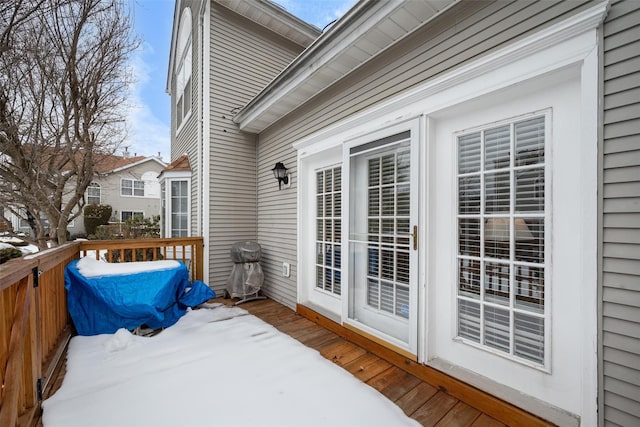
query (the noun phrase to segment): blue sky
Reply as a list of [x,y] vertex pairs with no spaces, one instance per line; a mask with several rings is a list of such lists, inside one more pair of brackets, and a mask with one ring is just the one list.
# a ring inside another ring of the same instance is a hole
[[[165,92],[174,7],[174,0],[129,0],[134,24],[134,31],[141,40],[140,48],[131,56],[130,69],[133,74],[135,83],[131,87],[129,115],[127,122],[128,136],[124,144],[132,154],[151,156],[160,153],[164,161],[170,161],[170,96]],[[341,17],[357,0],[275,0],[275,2],[296,16],[316,26],[321,29],[334,20]]]

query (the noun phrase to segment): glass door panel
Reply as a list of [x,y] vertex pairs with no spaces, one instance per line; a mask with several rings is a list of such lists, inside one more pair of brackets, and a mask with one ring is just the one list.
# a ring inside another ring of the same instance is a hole
[[352,148],[350,154],[350,198],[349,225],[350,289],[349,318],[408,345],[413,341],[411,323],[416,321],[415,305],[417,248],[414,249],[417,219],[414,174],[412,170],[412,141],[411,132],[407,131]]

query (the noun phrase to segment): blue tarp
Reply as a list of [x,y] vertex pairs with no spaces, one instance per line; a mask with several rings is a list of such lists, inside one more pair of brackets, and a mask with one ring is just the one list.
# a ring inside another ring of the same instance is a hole
[[78,259],[68,264],[65,270],[65,287],[67,291],[68,308],[78,334],[83,335],[94,335],[115,332],[121,328],[132,330],[140,326],[145,325],[153,329],[171,326],[186,312],[187,307],[193,307],[215,297],[215,292],[200,280],[189,284],[189,272],[181,261],[178,267],[168,269],[121,275],[114,275],[95,277],[84,277],[77,268]]

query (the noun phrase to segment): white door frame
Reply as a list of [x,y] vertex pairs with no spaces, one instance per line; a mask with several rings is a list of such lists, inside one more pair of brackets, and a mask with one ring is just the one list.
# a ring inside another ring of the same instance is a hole
[[[415,116],[345,141],[343,145],[343,172],[342,183],[343,205],[342,217],[343,231],[342,247],[343,259],[342,268],[343,286],[342,311],[342,324],[356,328],[414,355],[418,355],[418,343],[425,340],[418,336],[418,322],[423,315],[419,302],[423,299],[422,285],[422,276],[424,269],[423,242],[423,224],[421,214],[424,210],[422,177],[424,165],[421,146],[424,139],[424,121],[421,116]],[[350,185],[350,167],[351,157],[350,150],[355,147],[406,131],[410,131],[411,151],[411,199],[410,203],[411,217],[410,227],[418,226],[418,245],[417,250],[410,250],[410,312],[408,322],[408,338],[406,342],[381,332],[350,317],[349,310],[352,302],[350,273],[352,269],[349,245],[351,232],[350,227],[351,202]]]

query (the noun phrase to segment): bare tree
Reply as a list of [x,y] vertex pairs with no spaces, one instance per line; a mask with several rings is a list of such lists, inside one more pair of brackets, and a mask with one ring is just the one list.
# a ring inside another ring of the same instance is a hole
[[0,37],[0,201],[8,209],[31,222],[40,247],[44,247],[47,222],[51,241],[55,244],[66,242],[67,224],[81,213],[85,203],[84,194],[93,177],[95,163],[105,154],[113,153],[125,137],[124,118],[127,87],[130,82],[126,68],[129,56],[139,43],[131,37],[131,22],[123,3],[119,0],[22,0],[18,8],[0,8],[2,22],[9,22],[13,27],[6,27]]

